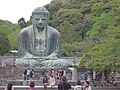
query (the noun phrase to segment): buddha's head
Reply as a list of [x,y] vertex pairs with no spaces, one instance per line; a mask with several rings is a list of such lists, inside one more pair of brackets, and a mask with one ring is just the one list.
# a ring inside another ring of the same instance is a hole
[[47,9],[43,7],[37,7],[37,9],[36,7],[32,13],[32,24],[38,28],[43,29],[48,25],[48,21],[49,13]]

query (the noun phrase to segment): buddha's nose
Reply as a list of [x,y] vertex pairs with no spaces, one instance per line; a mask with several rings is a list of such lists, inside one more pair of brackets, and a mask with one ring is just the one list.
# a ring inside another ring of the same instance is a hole
[[41,27],[42,23],[41,17],[39,21],[40,22],[38,22]]

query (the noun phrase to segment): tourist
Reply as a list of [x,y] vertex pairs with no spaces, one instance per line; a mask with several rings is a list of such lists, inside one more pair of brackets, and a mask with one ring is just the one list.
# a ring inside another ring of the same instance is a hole
[[23,73],[24,80],[28,79],[27,78],[27,69],[25,69]]
[[49,79],[52,74],[52,71],[50,70],[49,69],[47,73],[48,77]]
[[59,72],[57,70],[56,72],[55,76],[56,74],[56,79],[59,80],[60,78]]
[[11,83],[9,83],[4,90],[14,90]]
[[78,80],[75,87],[74,86],[74,90],[83,90],[83,86],[81,84],[80,80]]
[[56,70],[55,77],[57,86],[59,82],[60,81],[59,74]]
[[30,89],[28,90],[36,90],[35,86],[34,88],[35,84],[33,81],[31,81],[29,87],[30,85]]
[[34,72],[33,68],[30,72],[30,80],[33,80],[34,76]]
[[64,75],[62,78],[62,83],[61,81],[58,85],[58,90],[67,90],[71,89],[71,85],[68,83],[67,82],[66,77]]
[[44,90],[47,90],[48,81],[48,77],[45,75],[43,79]]
[[66,78],[67,72],[64,68],[63,71],[63,76],[65,76]]
[[27,71],[27,80],[29,80],[30,76],[30,68],[28,68]]
[[92,90],[90,85],[88,81],[85,81],[84,84],[84,90]]
[[62,78],[63,74],[63,70],[61,68],[59,71],[60,81]]
[[51,87],[52,89],[54,87],[55,83],[55,79],[53,75],[51,75],[49,80],[49,84]]

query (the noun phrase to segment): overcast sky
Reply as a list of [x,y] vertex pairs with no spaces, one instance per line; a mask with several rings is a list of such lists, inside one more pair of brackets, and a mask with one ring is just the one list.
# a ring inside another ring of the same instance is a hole
[[0,19],[5,20],[11,21],[13,23],[17,23],[17,22],[21,17],[25,18],[26,21],[28,21],[30,17],[33,10],[37,7],[41,7],[45,5],[45,4],[49,4],[52,0],[1,0],[0,3]]

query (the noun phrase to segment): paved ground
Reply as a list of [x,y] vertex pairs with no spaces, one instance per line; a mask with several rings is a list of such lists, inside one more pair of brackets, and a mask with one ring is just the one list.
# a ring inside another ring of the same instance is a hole
[[[92,87],[92,90],[120,90],[120,87]],[[29,90],[29,86],[13,86],[15,90]],[[54,88],[51,88],[49,85],[48,88],[48,90],[58,90],[57,87],[56,85]],[[39,90],[44,90],[43,86],[36,86],[36,89]],[[0,90],[4,90],[5,86],[0,86]],[[74,89],[74,86],[71,87],[73,88],[69,90],[72,90]]]

